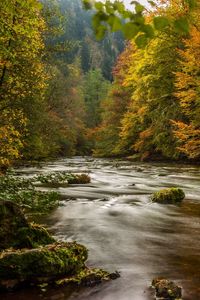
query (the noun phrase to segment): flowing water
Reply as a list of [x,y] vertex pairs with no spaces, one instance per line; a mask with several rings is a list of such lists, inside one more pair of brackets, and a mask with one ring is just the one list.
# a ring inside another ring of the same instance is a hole
[[[69,159],[64,159],[56,162],[43,164],[41,168],[22,168],[18,170],[19,174],[26,176],[32,176],[40,172],[65,171],[81,173],[86,172],[91,176],[91,183],[86,185],[75,185],[65,188],[58,189],[62,196],[62,205],[46,218],[40,221],[46,224],[58,239],[66,241],[76,241],[85,245],[89,250],[88,266],[101,267],[110,271],[118,270],[122,276],[117,280],[90,288],[68,289],[70,288],[54,289],[42,293],[34,289],[18,292],[0,297],[1,300],[36,300],[40,299],[51,300],[148,300],[153,299],[152,293],[148,288],[153,278],[161,276],[174,280],[183,287],[183,300],[200,300],[200,294],[200,167],[191,166],[147,163],[138,163],[121,160],[97,159],[76,157]],[[165,187],[171,187],[176,186],[183,188],[186,198],[181,205],[161,205],[150,202],[149,197],[151,193]]]

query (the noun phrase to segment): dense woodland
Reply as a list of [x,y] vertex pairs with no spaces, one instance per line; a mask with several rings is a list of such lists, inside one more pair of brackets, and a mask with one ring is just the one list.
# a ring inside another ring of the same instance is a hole
[[34,160],[77,154],[85,154],[91,152],[87,136],[87,128],[99,125],[100,119],[100,102],[105,97],[112,78],[111,70],[118,54],[123,50],[124,42],[121,33],[109,34],[102,42],[97,42],[92,30],[91,19],[92,12],[84,11],[81,1],[77,0],[72,1],[68,0],[57,1],[47,0],[41,2],[36,0],[32,1],[21,0],[13,1],[7,0],[0,3],[1,17],[1,45],[0,54],[1,58],[0,71],[1,101],[0,106],[1,112],[0,137],[1,141],[0,162],[2,166],[7,166],[17,159]]
[[92,21],[93,11],[83,9],[81,1],[59,0],[28,1],[24,0],[5,0],[0,3],[1,16],[0,53],[0,83],[1,95],[0,108],[1,112],[0,127],[0,165],[5,168],[18,159],[29,160],[47,159],[60,156],[93,154],[97,156],[128,156],[141,159],[200,159],[200,16],[199,0],[192,11],[181,1],[167,1],[168,5],[156,7],[145,17],[150,24],[153,17],[163,15],[172,20],[179,16],[187,16],[189,23],[189,30],[187,34],[170,26],[163,26],[163,30],[155,31],[154,37],[148,43],[146,47],[139,48],[133,40],[125,42],[120,31],[108,33],[103,40],[97,41],[92,29]]
[[103,121],[96,131],[96,142],[95,155],[100,156],[131,156],[136,158],[145,159],[150,158],[157,159],[199,159],[200,155],[200,119],[199,121],[200,97],[199,91],[200,85],[200,12],[199,1],[196,7],[192,12],[188,12],[187,5],[184,8],[179,1],[170,1],[170,5],[166,8],[157,8],[153,14],[149,15],[149,23],[153,17],[161,14],[172,20],[180,16],[187,15],[190,23],[189,32],[185,35],[173,27],[168,26],[161,31],[158,31],[155,36],[144,49],[140,49],[135,45],[134,41],[130,41],[125,50],[119,57],[113,71],[114,81],[106,99],[102,103],[102,107],[103,111],[102,116]]

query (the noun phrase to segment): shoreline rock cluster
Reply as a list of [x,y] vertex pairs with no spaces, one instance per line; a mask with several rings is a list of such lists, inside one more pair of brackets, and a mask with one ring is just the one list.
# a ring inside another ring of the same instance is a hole
[[100,269],[89,269],[85,263],[88,257],[88,251],[86,247],[75,242],[70,243],[58,242],[52,237],[44,227],[36,224],[29,223],[18,205],[10,201],[0,201],[0,291],[11,291],[24,286],[30,285],[49,284],[57,286],[61,286],[71,284],[93,285],[109,280],[119,278],[119,273],[109,273]]

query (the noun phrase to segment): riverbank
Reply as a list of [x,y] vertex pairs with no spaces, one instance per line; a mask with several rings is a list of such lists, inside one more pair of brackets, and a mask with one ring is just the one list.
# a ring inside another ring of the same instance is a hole
[[[63,288],[59,290],[51,289],[45,292],[31,291],[24,290],[15,294],[6,295],[5,300],[26,299],[35,300],[39,298],[47,300],[54,300],[54,296],[59,300],[112,300],[116,299],[125,300],[148,300],[153,298],[148,289],[152,279],[160,276],[169,278],[176,281],[183,289],[183,300],[197,300],[199,296],[200,245],[199,241],[200,227],[200,189],[199,185],[200,175],[200,170],[199,166],[132,162],[126,160],[104,159],[74,157],[51,162],[44,162],[41,167],[24,167],[16,170],[19,175],[29,178],[40,173],[57,172],[88,173],[92,182],[83,186],[77,185],[52,189],[60,192],[62,205],[48,216],[41,216],[37,221],[47,226],[56,238],[69,242],[74,240],[86,246],[89,250],[88,266],[104,268],[112,272],[116,270],[120,271],[121,278],[108,284],[91,288],[77,288],[73,289]],[[165,206],[149,202],[150,195],[154,192],[172,186],[182,187],[186,195],[186,199],[179,205],[169,205]],[[47,186],[46,191],[51,190]]]

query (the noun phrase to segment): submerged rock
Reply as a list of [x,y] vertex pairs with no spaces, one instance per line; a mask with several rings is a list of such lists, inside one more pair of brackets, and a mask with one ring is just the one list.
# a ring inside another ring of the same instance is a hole
[[29,223],[19,206],[11,201],[0,201],[0,251],[9,248],[19,249],[26,248],[35,248],[42,245],[46,245],[55,242],[55,241],[49,234],[45,228],[39,225]]
[[173,204],[180,203],[185,197],[185,195],[182,189],[178,188],[166,188],[154,193],[151,197],[151,199],[154,203],[155,202],[163,204]]
[[163,300],[181,300],[182,295],[182,291],[181,287],[177,286],[174,282],[166,279],[161,278],[160,280],[159,278],[153,280],[152,285],[155,289],[156,297],[156,299]]

